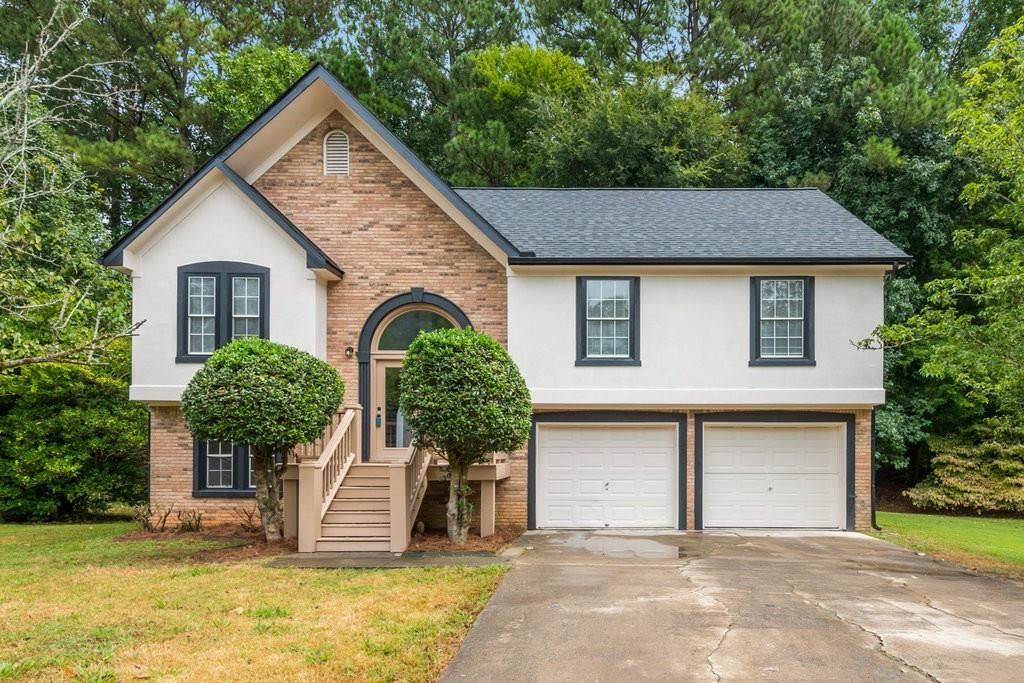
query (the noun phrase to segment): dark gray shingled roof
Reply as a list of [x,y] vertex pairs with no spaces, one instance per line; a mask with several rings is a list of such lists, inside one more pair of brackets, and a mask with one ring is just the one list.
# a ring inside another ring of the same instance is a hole
[[492,226],[517,247],[524,256],[509,258],[512,263],[539,263],[690,262],[713,263],[746,262],[893,263],[910,257],[818,189],[602,189],[454,188],[457,193]]

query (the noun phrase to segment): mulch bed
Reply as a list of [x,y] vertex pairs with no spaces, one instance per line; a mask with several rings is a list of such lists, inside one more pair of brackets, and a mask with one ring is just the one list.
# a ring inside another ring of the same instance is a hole
[[514,541],[521,535],[523,530],[518,527],[496,527],[494,535],[485,538],[479,537],[479,529],[472,529],[465,545],[461,546],[451,543],[448,539],[445,531],[429,530],[422,533],[414,533],[407,551],[455,552],[464,551],[470,551],[474,552],[485,551],[497,552]]
[[270,543],[265,541],[262,530],[248,533],[236,525],[215,526],[200,532],[185,532],[175,531],[155,532],[135,531],[116,538],[115,540],[125,542],[149,540],[181,540],[212,541],[230,544],[225,547],[201,550],[193,554],[191,559],[198,562],[228,562],[263,557],[269,557],[296,552],[297,546],[294,539]]

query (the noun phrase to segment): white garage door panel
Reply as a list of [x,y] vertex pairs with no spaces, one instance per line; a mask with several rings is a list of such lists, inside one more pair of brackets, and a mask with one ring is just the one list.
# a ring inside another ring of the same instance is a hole
[[703,522],[705,527],[755,527],[840,528],[844,507],[842,455],[843,428],[833,425],[768,426],[762,425],[705,425],[703,456]]
[[536,510],[538,526],[542,528],[676,527],[676,487],[677,438],[675,425],[539,425],[538,429]]

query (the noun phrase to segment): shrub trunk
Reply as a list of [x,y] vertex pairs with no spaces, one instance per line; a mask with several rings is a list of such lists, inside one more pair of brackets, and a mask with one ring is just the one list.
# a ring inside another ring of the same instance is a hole
[[277,474],[276,465],[272,448],[264,446],[253,446],[252,450],[256,500],[267,542],[283,540],[284,524],[283,526],[283,509],[279,493],[280,489]]
[[472,510],[469,496],[471,489],[468,483],[468,464],[464,462],[449,462],[449,468],[450,491],[446,509],[447,525],[447,534],[450,541],[459,545],[464,545],[467,540]]

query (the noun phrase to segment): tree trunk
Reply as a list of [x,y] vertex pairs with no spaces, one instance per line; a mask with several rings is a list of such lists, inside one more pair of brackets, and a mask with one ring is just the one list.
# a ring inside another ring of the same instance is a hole
[[446,509],[447,525],[447,533],[450,541],[459,545],[464,545],[467,540],[472,509],[468,498],[470,491],[468,484],[468,465],[461,463],[450,462],[449,467],[450,491]]
[[267,542],[277,541],[283,539],[283,509],[280,498],[278,480],[272,447],[262,446],[252,446],[253,466],[256,491],[256,500]]

